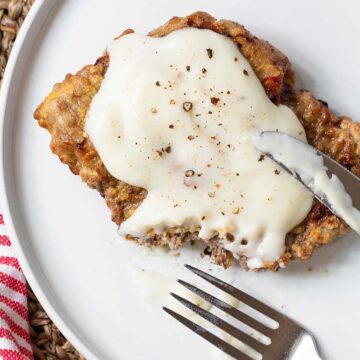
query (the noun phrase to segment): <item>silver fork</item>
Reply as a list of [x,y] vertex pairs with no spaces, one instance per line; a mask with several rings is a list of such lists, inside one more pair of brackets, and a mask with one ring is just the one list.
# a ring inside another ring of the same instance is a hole
[[[200,270],[189,265],[185,265],[189,270],[223,291],[229,294],[243,303],[263,314],[278,323],[278,327],[275,329],[268,326],[232,306],[202,290],[182,280],[177,281],[186,288],[216,307],[262,334],[268,337],[272,341],[268,345],[261,342],[222,319],[194,304],[182,297],[173,293],[170,294],[181,303],[208,321],[255,350],[262,355],[262,360],[321,360],[317,350],[314,338],[303,328],[286,316],[244,292]],[[251,357],[212,333],[172,310],[166,307],[162,307],[165,311],[193,331],[229,355],[240,360],[253,360]]]

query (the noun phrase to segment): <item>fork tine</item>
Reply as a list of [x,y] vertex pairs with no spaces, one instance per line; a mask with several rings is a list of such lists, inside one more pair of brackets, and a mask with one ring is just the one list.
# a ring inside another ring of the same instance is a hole
[[172,310],[166,307],[163,307],[163,310],[176,319],[188,328],[224,352],[238,360],[254,360],[242,352],[236,348],[215,335],[195,323]]
[[265,304],[248,294],[226,283],[221,280],[187,264],[186,263],[185,267],[194,273],[218,288],[229,294],[244,303],[269,317],[278,322],[284,321],[288,321],[288,318],[272,308]]
[[172,296],[181,303],[188,308],[205,319],[236,338],[254,349],[260,353],[264,351],[266,346],[249,335],[233,326],[215,315],[207,311],[174,293],[171,293]]
[[274,333],[274,329],[272,329],[261,323],[255,319],[244,313],[240,311],[234,307],[215,297],[204,291],[182,280],[177,281],[186,288],[202,298],[208,302],[213,305],[235,318],[259,332],[268,337],[271,338]]

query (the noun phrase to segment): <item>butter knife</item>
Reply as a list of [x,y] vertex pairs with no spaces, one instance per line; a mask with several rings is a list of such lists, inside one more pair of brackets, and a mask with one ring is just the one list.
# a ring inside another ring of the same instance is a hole
[[325,154],[317,150],[311,146],[292,136],[276,131],[265,131],[253,137],[255,147],[262,153],[269,157],[304,185],[321,202],[330,209],[333,213],[342,218],[356,231],[360,234],[360,191],[360,178]]

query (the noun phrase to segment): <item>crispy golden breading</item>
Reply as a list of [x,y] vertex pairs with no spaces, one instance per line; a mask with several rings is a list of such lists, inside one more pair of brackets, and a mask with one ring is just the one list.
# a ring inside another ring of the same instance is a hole
[[[162,37],[173,31],[188,27],[209,29],[229,37],[237,44],[240,51],[248,60],[264,87],[268,96],[274,103],[287,105],[295,112],[305,129],[309,143],[326,153],[360,177],[360,124],[352,122],[348,117],[336,117],[328,108],[326,103],[317,99],[308,91],[295,92],[295,76],[288,58],[268,43],[252,35],[242,26],[234,22],[216,19],[206,13],[198,12],[183,18],[175,17],[162,26],[148,34],[154,37]],[[63,82],[54,86],[52,91],[35,111],[34,116],[42,127],[46,128],[51,134],[51,149],[71,170],[74,174],[78,174],[92,188],[97,189],[104,198],[111,211],[113,221],[119,225],[133,213],[146,196],[146,190],[129,185],[116,179],[109,174],[84,130],[85,117],[93,96],[98,92],[108,66],[109,57],[105,54],[93,65],[86,66],[75,75],[67,75]],[[265,264],[265,268],[275,270],[280,266],[284,266],[292,259],[308,259],[316,248],[328,243],[349,230],[348,226],[316,200],[313,207],[305,220],[288,234],[286,240],[286,250],[282,258],[276,262]],[[233,255],[224,249],[217,236],[207,241],[198,238],[198,229],[188,229],[180,227],[168,229],[161,236],[150,232],[145,239],[129,238],[147,246],[167,246],[175,250],[186,242],[201,241],[207,244],[204,253],[211,256],[213,261],[226,267],[231,266]],[[238,262],[246,269],[246,257],[241,257]],[[121,36],[133,31],[128,29]]]

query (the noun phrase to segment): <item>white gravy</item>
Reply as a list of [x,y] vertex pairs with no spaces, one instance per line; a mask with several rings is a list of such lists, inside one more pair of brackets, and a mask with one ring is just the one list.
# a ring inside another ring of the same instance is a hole
[[[311,194],[269,159],[263,159],[252,143],[252,135],[264,130],[278,130],[306,141],[304,129],[292,111],[284,105],[276,106],[269,99],[250,65],[230,39],[209,30],[182,29],[159,39],[137,34],[130,34],[113,41],[107,48],[110,58],[110,64],[100,89],[92,101],[88,114],[85,129],[109,172],[115,177],[127,183],[147,189],[148,195],[133,215],[120,226],[120,234],[144,237],[151,229],[159,233],[167,228],[177,226],[200,227],[199,237],[207,239],[218,233],[223,240],[227,249],[239,256],[243,254],[249,257],[248,265],[253,268],[261,267],[265,261],[274,261],[284,252],[286,233],[303,220],[310,210],[313,198]],[[234,237],[227,240],[226,233],[231,233]]]

